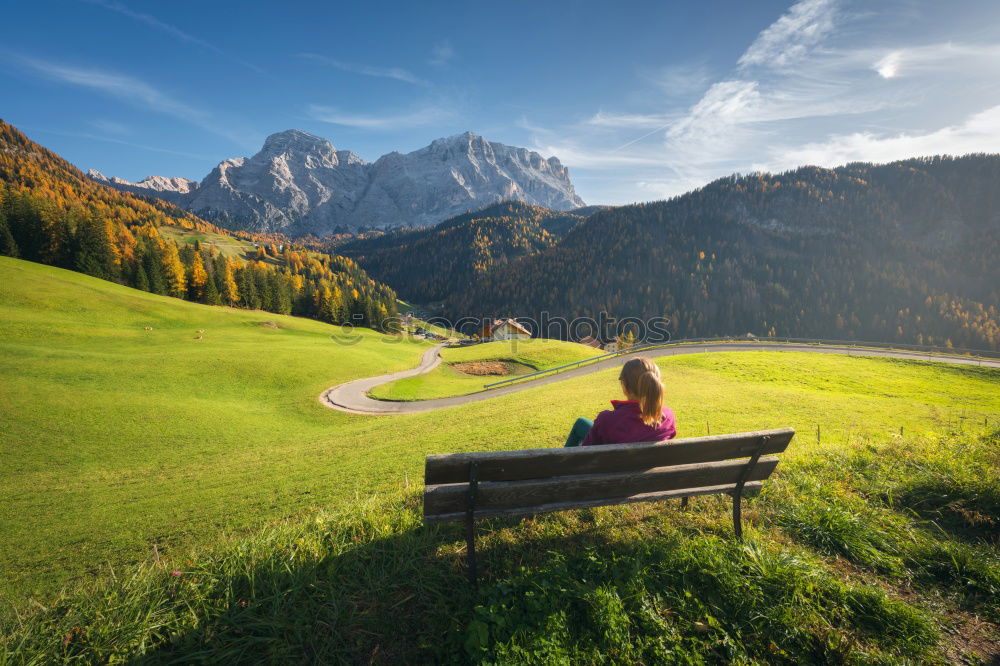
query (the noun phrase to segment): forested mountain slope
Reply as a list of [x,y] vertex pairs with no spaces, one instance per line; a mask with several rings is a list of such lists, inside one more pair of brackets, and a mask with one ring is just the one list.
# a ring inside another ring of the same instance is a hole
[[1000,346],[1000,262],[1000,155],[919,158],[882,165],[856,163],[832,170],[808,167],[781,174],[757,174],[725,178],[674,199],[601,211],[574,228],[559,244],[484,275],[479,281],[456,289],[446,305],[449,314],[597,316],[602,310],[616,317],[668,316],[675,338],[745,334],[860,339],[993,348]]
[[397,230],[382,235],[354,240],[337,247],[338,252],[354,259],[375,278],[393,286],[404,299],[424,303],[440,301],[477,280],[489,270],[506,266],[519,257],[533,254],[555,244],[557,239],[585,218],[571,211],[556,211],[518,201],[506,201],[451,218],[431,228]]
[[396,311],[395,292],[373,280],[350,259],[307,251],[305,247],[290,245],[282,237],[236,233],[234,237],[253,241],[258,247],[250,257],[236,258],[217,251],[213,245],[179,244],[159,232],[166,227],[225,234],[222,230],[159,199],[147,199],[97,183],[57,155],[35,143],[11,125],[0,121],[0,254],[63,267],[147,291],[210,304],[222,304],[376,327],[390,326]]

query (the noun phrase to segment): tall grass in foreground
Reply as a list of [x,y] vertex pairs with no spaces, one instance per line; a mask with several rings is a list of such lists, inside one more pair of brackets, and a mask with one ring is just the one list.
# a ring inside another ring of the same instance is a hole
[[[932,663],[968,657],[945,630],[975,614],[998,620],[996,598],[1000,586],[995,504],[1000,488],[999,433],[978,436],[866,442],[787,465],[747,512],[756,523],[742,543],[732,538],[727,502],[719,498],[696,498],[688,511],[671,502],[570,512],[521,521],[486,521],[480,528],[484,578],[478,591],[467,588],[461,526],[422,527],[417,492],[399,492],[363,500],[346,510],[285,522],[186,558],[157,561],[108,575],[102,582],[3,621],[1,663],[91,662],[212,663],[261,662],[671,663]],[[983,623],[981,658],[1000,643],[991,624]]]

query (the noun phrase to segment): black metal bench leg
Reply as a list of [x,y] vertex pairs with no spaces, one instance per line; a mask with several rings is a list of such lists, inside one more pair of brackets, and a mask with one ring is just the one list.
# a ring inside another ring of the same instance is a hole
[[477,565],[475,545],[475,518],[474,513],[478,490],[478,473],[479,461],[473,461],[470,466],[470,476],[466,517],[467,562],[469,583],[473,587],[477,587]]
[[685,508],[688,506],[689,502],[689,498],[690,497],[686,496],[682,497],[680,506],[682,507],[680,508]]
[[764,435],[749,460],[740,477],[732,494],[733,498],[733,514],[734,532],[737,539],[742,539],[742,527],[741,502],[743,489],[747,479],[759,460],[762,452],[770,440],[770,435]]
[[477,585],[477,566],[475,546],[475,529],[474,520],[471,515],[466,517],[467,562],[468,576],[470,585],[474,587]]
[[735,492],[732,494],[733,500],[733,522],[735,535],[737,539],[742,539],[741,510],[741,493]]

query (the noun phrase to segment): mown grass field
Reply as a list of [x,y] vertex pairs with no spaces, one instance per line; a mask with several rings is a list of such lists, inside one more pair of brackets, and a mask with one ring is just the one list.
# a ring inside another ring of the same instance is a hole
[[545,339],[498,341],[463,347],[443,349],[441,353],[442,363],[434,370],[425,374],[378,386],[369,393],[374,397],[385,400],[408,401],[467,394],[483,390],[486,384],[505,378],[501,376],[474,376],[453,368],[454,364],[481,361],[507,361],[521,365],[533,370],[542,370],[601,355],[600,350],[576,343]]
[[160,235],[167,239],[174,240],[180,244],[191,244],[198,242],[205,246],[214,245],[221,254],[230,258],[243,259],[254,256],[256,249],[252,242],[243,240],[227,235],[173,226],[163,225],[158,228]]
[[42,663],[82,655],[92,661],[121,660],[143,653],[162,661],[428,661],[608,663],[829,662],[865,663],[934,662],[1000,649],[994,634],[1000,588],[996,517],[1000,511],[999,371],[922,362],[779,352],[691,355],[659,360],[682,437],[789,425],[799,431],[772,482],[746,512],[754,526],[744,545],[733,541],[726,502],[697,498],[688,512],[665,504],[576,512],[483,527],[484,584],[477,593],[463,587],[461,527],[420,528],[417,496],[425,453],[560,445],[573,418],[602,410],[618,390],[615,370],[429,414],[375,417],[345,415],[320,406],[316,396],[334,383],[414,366],[427,346],[363,332],[354,346],[334,344],[335,327],[267,313],[213,308],[138,292],[61,270],[0,257],[0,503],[0,589],[8,604],[0,614],[0,645],[10,661]]

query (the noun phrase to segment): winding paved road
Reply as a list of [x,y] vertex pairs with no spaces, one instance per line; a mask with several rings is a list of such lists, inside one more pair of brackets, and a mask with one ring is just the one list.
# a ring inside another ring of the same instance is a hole
[[626,360],[638,356],[656,357],[726,351],[790,351],[927,360],[955,364],[1000,368],[1000,360],[872,348],[811,344],[752,342],[688,344],[624,354],[604,360],[538,378],[465,395],[409,402],[376,400],[366,394],[375,387],[387,383],[429,372],[441,364],[440,351],[444,345],[437,346],[426,351],[417,367],[410,370],[357,380],[334,386],[320,395],[320,402],[327,407],[348,413],[374,415],[419,413],[481,401],[557,382],[619,366]]

